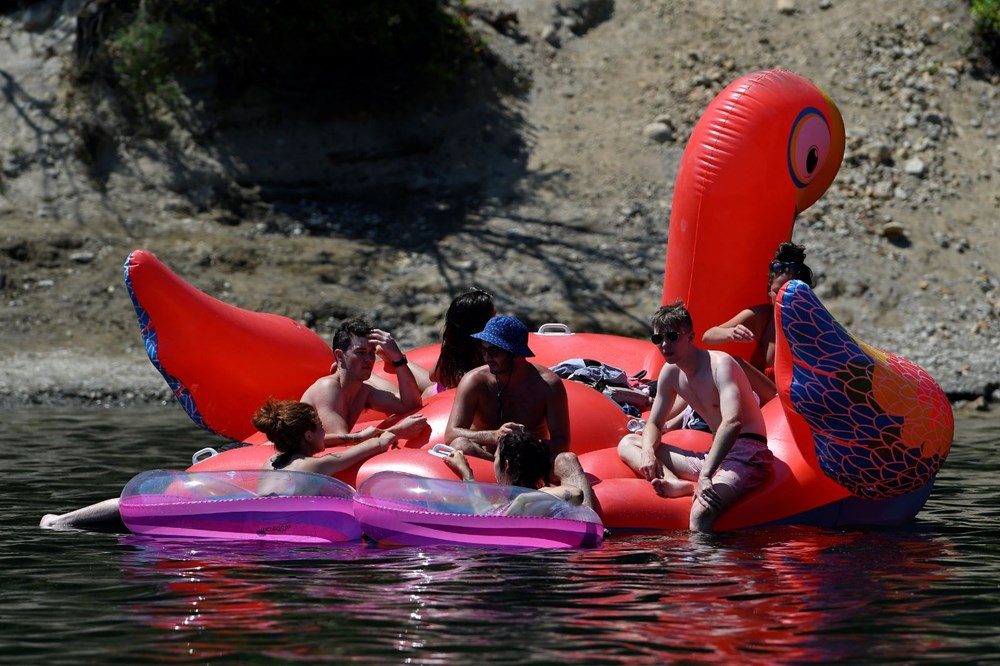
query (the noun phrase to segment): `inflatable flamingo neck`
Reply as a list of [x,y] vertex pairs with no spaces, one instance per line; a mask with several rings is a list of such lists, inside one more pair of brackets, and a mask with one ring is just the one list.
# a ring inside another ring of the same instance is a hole
[[670,219],[662,304],[683,300],[691,313],[697,334],[728,319],[743,308],[767,302],[767,266],[780,242],[791,239],[795,216],[814,202],[828,187],[838,171],[844,152],[844,125],[838,109],[824,92],[805,78],[787,71],[772,70],[750,73],[731,84],[714,99],[695,128],[685,150],[677,177]]

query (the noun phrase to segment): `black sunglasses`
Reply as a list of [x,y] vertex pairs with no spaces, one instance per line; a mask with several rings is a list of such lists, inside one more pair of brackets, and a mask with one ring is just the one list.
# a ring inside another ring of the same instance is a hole
[[803,271],[804,265],[798,262],[775,260],[770,263],[770,272],[775,275],[796,275]]
[[677,331],[670,330],[662,334],[658,333],[653,333],[650,337],[651,342],[656,345],[661,344],[665,339],[671,342],[675,342],[679,339],[680,335]]

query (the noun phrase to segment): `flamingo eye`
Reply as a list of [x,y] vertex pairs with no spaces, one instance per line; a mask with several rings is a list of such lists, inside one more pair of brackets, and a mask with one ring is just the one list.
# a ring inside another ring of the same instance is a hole
[[794,122],[789,136],[787,157],[790,176],[797,188],[806,188],[819,170],[830,151],[831,137],[829,124],[821,112],[813,107],[808,107],[801,112]]

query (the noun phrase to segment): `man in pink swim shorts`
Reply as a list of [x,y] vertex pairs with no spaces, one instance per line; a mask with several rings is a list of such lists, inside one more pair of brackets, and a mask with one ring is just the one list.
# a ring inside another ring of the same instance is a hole
[[[619,455],[630,468],[650,480],[657,493],[665,498],[693,495],[689,526],[694,531],[711,532],[718,516],[741,497],[770,478],[774,457],[767,447],[765,423],[747,377],[734,358],[721,351],[698,349],[694,344],[693,322],[683,303],[679,301],[656,311],[651,321],[653,332],[651,337],[666,361],[658,377],[656,397],[642,434],[627,434],[618,445]],[[701,416],[713,432],[713,442],[707,454],[697,453],[662,443],[664,427],[678,395]]]

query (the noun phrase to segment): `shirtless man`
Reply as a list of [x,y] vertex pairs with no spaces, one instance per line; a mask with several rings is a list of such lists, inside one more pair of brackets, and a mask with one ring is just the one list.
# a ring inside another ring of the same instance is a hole
[[554,473],[563,484],[580,488],[584,496],[583,503],[594,509],[593,493],[576,455],[570,451],[569,413],[566,391],[561,379],[548,368],[530,362],[526,358],[534,356],[527,344],[528,332],[523,323],[511,316],[495,316],[488,321],[484,330],[471,336],[480,341],[485,365],[469,371],[460,380],[444,437],[450,445],[467,455],[493,460],[499,440],[508,432],[529,432],[547,444],[553,463]]
[[[429,427],[421,413],[406,416],[388,428],[382,429],[370,426],[357,433],[350,433],[363,410],[369,408],[388,414],[404,414],[418,409],[422,403],[421,392],[403,354],[392,336],[387,332],[373,327],[365,320],[356,318],[343,322],[334,334],[332,344],[335,361],[330,374],[317,380],[301,395],[301,401],[312,405],[318,413],[326,433],[325,440],[327,446],[342,444],[355,444],[377,437],[383,432],[390,432],[402,440],[416,437]],[[398,381],[398,393],[368,384],[377,354],[395,368]]]
[[[620,457],[629,467],[649,480],[658,494],[665,497],[693,495],[689,529],[704,532],[712,531],[716,519],[738,499],[770,478],[773,456],[767,447],[764,420],[747,378],[735,360],[724,352],[703,350],[694,346],[693,323],[683,303],[661,307],[652,318],[652,341],[657,345],[666,362],[659,375],[656,396],[642,435],[631,434],[624,437],[618,447]],[[707,454],[699,454],[662,443],[661,439],[670,409],[679,394],[706,422],[714,435],[711,447]]]

